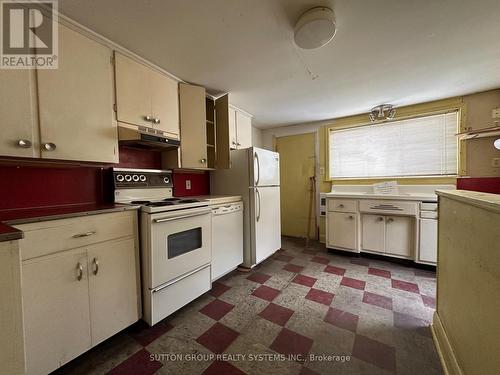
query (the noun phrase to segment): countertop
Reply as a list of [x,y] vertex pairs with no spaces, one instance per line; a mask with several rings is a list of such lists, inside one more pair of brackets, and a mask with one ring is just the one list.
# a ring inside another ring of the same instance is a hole
[[437,193],[440,196],[459,201],[475,206],[486,209],[491,211],[500,212],[500,194],[495,194],[464,190],[438,190]]
[[209,205],[213,205],[224,204],[241,201],[243,197],[239,196],[235,195],[236,196],[230,195],[204,195],[200,196],[186,197],[187,198],[191,198],[208,201]]
[[84,204],[80,205],[74,205],[49,207],[22,209],[0,210],[0,242],[14,240],[23,238],[23,232],[12,225],[16,225],[42,221],[84,216],[131,210],[136,210],[141,206],[137,205],[107,204]]
[[336,198],[343,198],[366,199],[372,199],[395,200],[403,200],[418,201],[433,202],[437,202],[437,194],[416,194],[406,193],[395,195],[383,195],[364,192],[331,192],[329,193],[325,193],[325,197]]

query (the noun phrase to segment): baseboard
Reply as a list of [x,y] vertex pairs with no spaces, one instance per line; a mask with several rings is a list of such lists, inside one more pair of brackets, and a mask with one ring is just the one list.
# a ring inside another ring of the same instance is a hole
[[443,325],[437,312],[437,310],[434,314],[433,321],[431,328],[433,339],[437,349],[445,375],[464,375],[460,367]]

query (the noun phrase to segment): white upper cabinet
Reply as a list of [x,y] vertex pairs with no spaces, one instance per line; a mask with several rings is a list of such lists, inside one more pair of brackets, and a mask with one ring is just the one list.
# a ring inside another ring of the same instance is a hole
[[40,125],[41,157],[51,159],[73,160],[118,163],[118,141],[116,124],[113,111],[113,83],[112,50],[62,25],[59,25],[59,66],[56,70],[37,70]]
[[229,144],[231,149],[237,149],[237,139],[236,120],[236,110],[234,110],[231,106],[229,109]]
[[252,146],[252,118],[247,114],[236,110],[236,121],[237,143],[237,148],[239,149],[248,148]]
[[6,70],[0,69],[0,113],[1,125],[0,156],[25,157],[38,157],[39,153],[37,135],[38,137],[38,126],[36,117],[35,86],[36,79],[34,71],[26,70]]
[[119,53],[115,53],[116,84],[117,118],[119,122],[152,128],[158,131],[165,132],[168,137],[179,138],[179,103],[178,82],[164,74]]

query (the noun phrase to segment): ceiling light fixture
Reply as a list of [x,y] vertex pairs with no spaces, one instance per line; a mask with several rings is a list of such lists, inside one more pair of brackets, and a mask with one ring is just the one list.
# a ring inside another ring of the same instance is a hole
[[494,142],[494,147],[499,150],[500,150],[500,137],[498,140],[497,138]]
[[373,122],[386,120],[390,120],[394,118],[396,114],[396,109],[390,104],[383,104],[372,108],[369,114],[370,121]]
[[332,9],[325,7],[315,7],[305,12],[299,19],[296,24],[294,34],[294,39],[297,46],[303,49],[314,49],[322,47],[331,41],[335,35],[336,29],[335,15]]

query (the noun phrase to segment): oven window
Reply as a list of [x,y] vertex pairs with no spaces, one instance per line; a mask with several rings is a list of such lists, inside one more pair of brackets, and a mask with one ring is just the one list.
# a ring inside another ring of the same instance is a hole
[[167,239],[168,251],[168,258],[170,259],[197,249],[202,248],[202,227],[196,228],[180,232],[169,235]]

